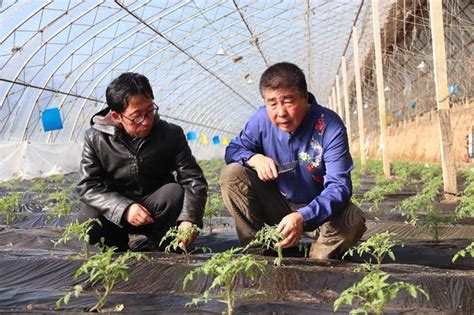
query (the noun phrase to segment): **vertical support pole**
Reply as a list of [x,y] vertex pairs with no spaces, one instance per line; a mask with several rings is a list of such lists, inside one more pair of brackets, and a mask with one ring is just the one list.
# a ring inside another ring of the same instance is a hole
[[332,100],[334,111],[339,114],[336,101],[336,96],[335,87],[333,87],[332,90]]
[[307,73],[308,89],[310,91],[312,91],[312,30],[311,17],[312,13],[311,10],[310,1],[308,0],[306,2],[306,13],[307,35],[307,39],[308,47],[307,51],[308,55],[308,75]]
[[350,146],[352,142],[352,134],[351,123],[350,114],[351,116],[349,105],[349,95],[347,77],[347,67],[346,58],[342,55],[341,62],[342,67],[343,85],[344,104],[345,112],[345,116],[346,120],[345,121],[347,130],[348,138],[348,142]]
[[359,50],[358,41],[357,28],[354,26],[352,30],[352,36],[353,46],[355,82],[356,90],[357,107],[358,121],[359,139],[360,145],[360,152],[361,164],[362,166],[366,165],[367,161],[365,143],[364,117],[363,106],[362,101],[361,80],[360,73]]
[[332,97],[330,92],[328,99],[328,101],[329,109],[333,110]]
[[384,88],[383,75],[383,70],[381,48],[380,30],[379,15],[379,4],[378,0],[372,0],[373,33],[375,49],[376,69],[377,88],[379,111],[379,117],[381,136],[382,143],[382,147],[383,167],[385,176],[389,177],[391,172],[390,169],[390,163],[388,155],[387,138],[386,113],[385,104]]
[[441,151],[441,158],[443,174],[444,187],[444,191],[449,193],[456,194],[457,192],[456,169],[454,161],[453,148],[453,138],[451,125],[448,88],[447,79],[447,70],[445,46],[444,33],[444,27],[442,11],[442,0],[430,0],[430,18],[433,46],[434,73],[436,89],[436,98],[438,109]]
[[344,113],[341,102],[341,97],[339,79],[339,75],[336,75],[336,80],[335,84],[336,90],[336,100],[338,111],[338,113],[341,119],[345,122],[344,115]]

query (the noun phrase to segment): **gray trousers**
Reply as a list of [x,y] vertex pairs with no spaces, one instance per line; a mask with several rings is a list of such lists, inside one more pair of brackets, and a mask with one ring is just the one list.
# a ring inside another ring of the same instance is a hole
[[[263,227],[265,223],[269,225],[277,225],[281,220],[285,216],[303,205],[295,205],[290,203],[279,191],[274,182],[262,182],[255,171],[236,163],[226,165],[221,174],[221,187],[223,198],[227,208],[235,221],[237,232],[241,245],[246,245],[253,239],[257,231]],[[338,258],[349,248],[353,246],[359,241],[366,230],[364,214],[360,208],[350,202],[347,207],[331,217],[315,231],[306,231],[315,239],[310,247],[309,257],[316,259],[323,259]]]

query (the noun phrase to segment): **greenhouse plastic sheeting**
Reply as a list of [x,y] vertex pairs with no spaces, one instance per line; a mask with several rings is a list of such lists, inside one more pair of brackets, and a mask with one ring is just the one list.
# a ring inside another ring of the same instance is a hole
[[[78,171],[80,163],[82,148],[82,143],[70,142],[72,143],[33,143],[26,141],[20,143],[0,143],[0,173],[0,180],[6,180],[12,177],[18,176],[24,179],[29,179],[37,177],[47,177],[53,175],[68,173]],[[207,160],[217,158],[222,158],[225,150],[225,146],[192,144],[190,146],[194,156],[199,160]]]
[[0,179],[4,180],[16,176],[26,179],[30,179],[36,177],[47,177],[53,175],[67,173],[77,171],[79,166],[82,148],[80,144],[72,142],[70,143],[31,143],[26,141],[17,144],[9,143],[0,143],[0,152],[3,152],[0,156]]

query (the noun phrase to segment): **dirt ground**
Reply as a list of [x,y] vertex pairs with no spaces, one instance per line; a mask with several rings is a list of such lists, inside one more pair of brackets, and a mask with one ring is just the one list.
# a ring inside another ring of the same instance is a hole
[[[412,121],[404,123],[393,124],[387,127],[388,137],[388,145],[389,159],[394,160],[427,162],[428,163],[440,163],[440,156],[439,126],[436,112],[433,111]],[[467,147],[466,144],[466,137],[470,128],[474,121],[474,101],[471,101],[470,106],[458,105],[451,110],[451,122],[453,138],[453,147],[454,159],[457,164],[462,164],[466,162]],[[382,155],[380,144],[379,130],[366,130],[366,146],[368,149],[368,157],[373,158],[380,159]],[[358,135],[354,135],[351,146],[351,154],[355,157],[360,157],[360,148]],[[471,163],[474,165],[474,161],[471,159]]]

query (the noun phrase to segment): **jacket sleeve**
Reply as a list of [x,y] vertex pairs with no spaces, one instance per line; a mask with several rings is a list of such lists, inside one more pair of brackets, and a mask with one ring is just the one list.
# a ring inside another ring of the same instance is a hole
[[225,160],[226,164],[234,163],[234,162],[238,163],[242,165],[249,159],[254,155],[258,153],[262,153],[262,149],[260,145],[257,140],[258,138],[255,131],[257,126],[256,125],[255,120],[251,118],[246,124],[243,129],[238,136],[233,139],[230,144],[226,147],[225,156]]
[[124,212],[128,206],[134,202],[134,201],[121,195],[117,192],[110,190],[105,184],[105,172],[97,156],[96,149],[92,140],[93,135],[92,132],[86,132],[80,167],[80,179],[77,186],[77,190],[81,201],[90,206],[97,209],[108,219],[119,226],[121,226],[121,220]]
[[348,205],[350,199],[352,194],[352,183],[350,173],[353,167],[352,159],[349,150],[346,130],[341,121],[341,125],[331,131],[327,130],[325,136],[328,136],[327,143],[323,149],[323,160],[325,164],[326,174],[324,177],[324,188],[320,195],[316,197],[306,206],[297,210],[304,216],[305,230],[311,230],[316,228],[323,224],[331,215],[338,212]]
[[179,130],[176,152],[175,169],[177,173],[177,182],[184,188],[184,195],[183,208],[177,221],[189,221],[201,227],[204,225],[202,220],[207,199],[207,182],[201,169],[193,155],[181,127]]

